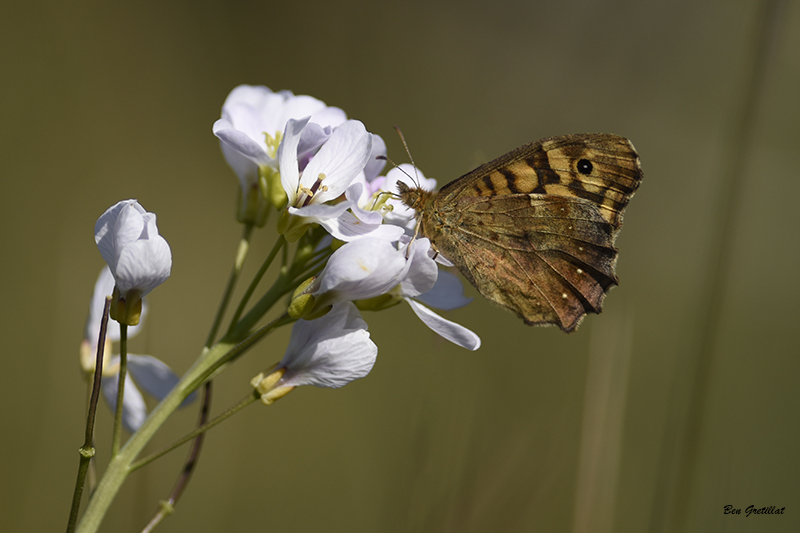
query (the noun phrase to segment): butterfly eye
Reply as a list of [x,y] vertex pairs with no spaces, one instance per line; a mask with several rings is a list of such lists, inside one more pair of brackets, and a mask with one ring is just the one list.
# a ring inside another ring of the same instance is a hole
[[577,164],[577,169],[581,174],[588,175],[592,173],[593,167],[592,163],[586,159],[580,159]]

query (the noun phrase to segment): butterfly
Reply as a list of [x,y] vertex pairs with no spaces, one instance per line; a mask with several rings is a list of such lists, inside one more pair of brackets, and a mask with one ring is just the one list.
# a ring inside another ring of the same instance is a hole
[[629,139],[609,134],[595,133],[550,137],[524,145],[447,184],[436,193],[398,182],[399,197],[404,204],[416,211],[418,236],[429,238],[433,250],[451,261],[484,297],[513,311],[529,325],[556,325],[566,332],[574,331],[586,313],[599,313],[607,290],[618,284],[615,268],[618,251],[613,244],[622,224],[623,211],[642,181],[641,163]]

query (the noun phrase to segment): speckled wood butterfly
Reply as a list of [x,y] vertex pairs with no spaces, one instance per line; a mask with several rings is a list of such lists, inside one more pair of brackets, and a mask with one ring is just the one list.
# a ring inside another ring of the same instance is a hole
[[416,211],[418,235],[430,239],[433,249],[454,263],[483,296],[514,311],[529,325],[557,325],[565,332],[573,331],[587,312],[599,313],[606,292],[619,281],[615,273],[617,251],[613,244],[622,224],[622,213],[642,180],[640,160],[631,142],[623,137],[600,133],[568,135],[543,139],[523,146],[447,184],[437,194],[398,182],[399,195],[404,204]]

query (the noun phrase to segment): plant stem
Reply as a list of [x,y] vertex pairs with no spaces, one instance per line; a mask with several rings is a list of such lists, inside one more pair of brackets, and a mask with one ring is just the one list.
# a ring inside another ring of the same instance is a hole
[[235,287],[239,277],[245,260],[249,250],[250,240],[254,225],[251,223],[244,226],[233,268],[230,275],[223,297],[221,301],[213,324],[206,340],[205,347],[210,348],[213,343]]
[[128,474],[130,465],[158,429],[189,394],[194,390],[191,385],[197,386],[196,382],[204,379],[212,365],[234,347],[230,344],[219,343],[211,349],[206,351],[181,379],[175,387],[154,409],[136,433],[132,435],[125,445],[111,460],[92,497],[78,526],[77,532],[93,532],[97,530],[107,510]]
[[112,458],[89,503],[77,529],[79,533],[95,532],[125,479],[131,471],[131,466],[140,452],[170,415],[179,407],[183,400],[187,397],[203,383],[217,373],[223,366],[239,357],[273,330],[294,320],[285,313],[273,321],[257,330],[237,344],[233,341],[234,335],[227,335],[211,348],[204,351],[195,363],[181,379],[175,387],[154,409],[137,432],[133,434],[116,456]]
[[111,299],[107,297],[105,301],[96,353],[96,357],[94,377],[91,397],[89,402],[84,445],[79,450],[80,456],[79,469],[68,523],[67,532],[69,533],[75,530],[81,498],[87,473],[95,450],[92,444],[96,410],[100,391],[108,317]]
[[233,316],[228,332],[229,333],[235,328],[249,300],[263,276],[269,268],[278,252],[286,243],[286,239],[281,235],[275,243],[270,253],[255,276],[245,293]]
[[[196,437],[180,475],[168,499],[162,502],[159,510],[144,529],[143,533],[151,531],[169,514],[174,513],[174,507],[191,479],[194,470],[198,462],[204,439],[205,433],[200,432]],[[205,345],[206,350],[211,347],[215,339],[239,277],[250,246],[250,239],[254,225],[250,223],[245,223],[233,267],[214,320],[207,337]],[[211,405],[213,386],[213,381],[209,380],[205,384],[203,388],[201,409],[198,427],[202,427],[206,424]],[[131,471],[138,467],[132,467]]]
[[130,465],[130,471],[136,470],[150,463],[207,431],[220,423],[239,411],[243,408],[260,399],[260,395],[254,390],[253,393],[249,394],[236,404],[212,420],[197,428],[193,431],[184,436],[163,450],[152,454]]
[[120,323],[120,367],[118,377],[118,386],[111,450],[111,457],[116,456],[119,451],[121,440],[124,390],[127,371],[127,324]]

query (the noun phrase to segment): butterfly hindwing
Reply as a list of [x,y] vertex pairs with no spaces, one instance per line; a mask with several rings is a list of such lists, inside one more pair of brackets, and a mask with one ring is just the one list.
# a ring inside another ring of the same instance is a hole
[[[555,324],[567,331],[572,331],[586,312],[599,312],[607,289],[618,282],[614,272],[617,251],[613,246],[613,229],[591,205],[580,199],[547,197],[535,194],[519,194],[505,196],[464,199],[460,206],[458,222],[448,228],[447,238],[434,238],[434,244],[440,252],[454,263],[485,297],[516,312],[528,324]],[[474,252],[477,245],[481,252]]]

